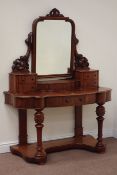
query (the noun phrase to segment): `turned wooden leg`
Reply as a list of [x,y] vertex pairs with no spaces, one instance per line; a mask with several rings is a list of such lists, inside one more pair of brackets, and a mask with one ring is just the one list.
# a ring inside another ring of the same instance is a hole
[[25,109],[18,109],[19,123],[19,145],[23,145],[27,144],[27,110]]
[[42,129],[44,125],[43,124],[44,119],[44,115],[42,111],[42,109],[36,109],[36,114],[35,112],[34,118],[36,125],[35,125],[37,132],[37,148],[36,155],[35,156],[37,160],[38,158],[38,163],[41,164],[45,163],[46,161],[46,157],[47,159],[46,154],[46,153],[43,147],[42,138]]
[[83,136],[83,132],[82,121],[82,106],[75,106],[75,137],[77,138],[81,136]]
[[105,102],[105,94],[101,93],[103,94],[99,94],[97,100],[98,98],[97,102],[98,106],[96,108],[96,113],[98,117],[96,118],[98,123],[98,136],[97,141],[98,141],[96,145],[96,151],[99,152],[104,152],[105,150],[105,145],[103,143],[103,137],[102,139],[103,133],[103,123],[104,117],[103,117],[105,113],[105,107],[103,105]]

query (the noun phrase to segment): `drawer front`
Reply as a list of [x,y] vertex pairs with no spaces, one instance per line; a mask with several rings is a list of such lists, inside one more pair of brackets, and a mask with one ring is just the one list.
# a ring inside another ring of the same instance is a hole
[[83,77],[83,81],[81,83],[81,88],[85,89],[89,88],[96,89],[98,86],[98,81],[99,83],[98,78],[98,71],[93,71],[95,72],[89,72],[85,73]]
[[32,98],[34,97],[30,98],[32,97],[28,98],[21,98],[19,97],[14,100],[14,104],[13,105],[17,108],[27,108],[31,109],[38,108],[36,109],[40,108],[43,108],[44,106],[44,99],[40,98]]
[[96,72],[88,72],[84,74],[84,80],[97,80],[98,76],[98,71],[94,71]]
[[31,91],[34,91],[36,88],[36,84],[34,83],[28,84],[30,83],[25,83],[23,84],[19,84],[17,90],[18,93],[23,92],[23,93]]
[[10,73],[9,76],[9,88],[10,92],[17,93],[22,93],[30,91],[34,91],[36,88],[36,79],[37,75],[35,74],[20,74]]
[[36,79],[36,77],[31,75],[32,76],[19,76],[19,82],[20,84],[29,83],[30,84],[35,83]]
[[84,104],[84,96],[65,96],[63,97],[49,97],[51,98],[47,97],[45,100],[45,103],[46,107],[54,107],[65,106],[69,106],[80,105]]
[[93,87],[91,88],[95,87],[98,87],[98,82],[95,80],[87,80],[86,82],[85,80],[83,86],[86,87]]

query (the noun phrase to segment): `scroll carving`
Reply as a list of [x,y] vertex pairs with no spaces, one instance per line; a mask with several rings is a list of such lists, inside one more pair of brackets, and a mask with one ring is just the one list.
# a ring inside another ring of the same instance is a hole
[[76,37],[75,35],[74,37],[75,51],[75,55],[74,53],[75,59],[75,69],[78,69],[76,70],[81,69],[79,70],[83,69],[81,70],[85,69],[84,70],[90,69],[89,66],[89,64],[88,59],[81,54],[78,54],[77,49],[77,45],[79,42],[79,41]]
[[89,69],[89,64],[88,59],[81,54],[76,53],[75,56],[75,68],[78,69],[86,69],[84,70]]
[[30,33],[29,32],[28,37],[25,41],[25,42],[27,46],[27,51],[25,55],[24,56],[20,56],[20,58],[19,58],[14,61],[13,62],[12,68],[12,72],[29,72],[29,63],[28,63],[31,50],[32,46],[32,33]]
[[64,17],[63,14],[61,14],[59,10],[55,8],[51,10],[49,14],[47,14],[47,16],[52,17]]

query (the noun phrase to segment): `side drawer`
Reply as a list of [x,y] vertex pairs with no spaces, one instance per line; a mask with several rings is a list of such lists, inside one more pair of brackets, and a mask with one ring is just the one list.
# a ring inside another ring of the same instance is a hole
[[57,97],[48,97],[45,99],[45,103],[46,107],[52,107],[67,106],[80,105],[84,104],[84,96],[80,95],[82,96],[71,96]]

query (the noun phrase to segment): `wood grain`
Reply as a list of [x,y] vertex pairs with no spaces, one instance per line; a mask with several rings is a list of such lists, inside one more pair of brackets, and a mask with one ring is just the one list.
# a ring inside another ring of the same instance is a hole
[[[46,153],[49,153],[62,151],[70,149],[84,149],[88,150],[92,152],[96,152],[96,146],[97,140],[93,138],[94,137],[87,135],[89,136],[85,136],[77,138],[77,139],[72,137],[70,138],[62,139],[51,141],[47,141],[43,143]],[[28,162],[33,163],[42,164],[45,162],[40,162],[40,160],[35,156],[36,154],[37,148],[36,150],[37,146],[36,144],[28,144],[24,145],[19,145],[11,146],[10,148],[12,153],[15,154],[20,155],[18,156],[24,157],[22,158]],[[46,163],[46,158],[45,160]]]
[[[75,32],[75,24],[73,20],[68,17],[66,17],[57,9],[52,9],[46,16],[42,16],[34,20],[32,27],[32,32],[28,35],[28,39],[25,41],[27,45],[27,50],[26,54],[13,62],[12,71],[9,75],[9,91],[4,92],[5,99],[5,103],[14,107],[18,109],[19,125],[19,144],[11,147],[11,152],[20,156],[27,161],[32,163],[43,164],[47,161],[47,153],[48,153],[70,149],[83,149],[91,151],[100,153],[105,151],[105,146],[103,142],[103,123],[105,111],[104,104],[111,100],[111,89],[107,88],[99,87],[99,71],[90,69],[88,59],[81,54],[77,53],[77,45],[79,41],[76,37]],[[67,71],[67,74],[63,74],[57,75],[53,73],[52,75],[43,75],[41,76],[36,74],[36,30],[38,22],[42,22],[45,20],[62,20],[71,24],[71,56],[70,67]],[[42,129],[44,126],[44,116],[43,109],[47,107],[63,107],[74,106],[75,125],[74,132],[74,137],[68,138],[52,141],[43,142],[42,135]],[[83,136],[82,115],[82,105],[93,104],[95,103],[99,106],[96,107],[97,120],[98,126],[97,132],[98,136],[97,140],[90,136]],[[27,143],[27,109],[33,109],[36,111],[34,115],[35,125],[37,132],[37,143],[33,144]],[[29,70],[29,58],[31,54],[31,73]],[[51,78],[52,80],[42,80],[47,78]]]

